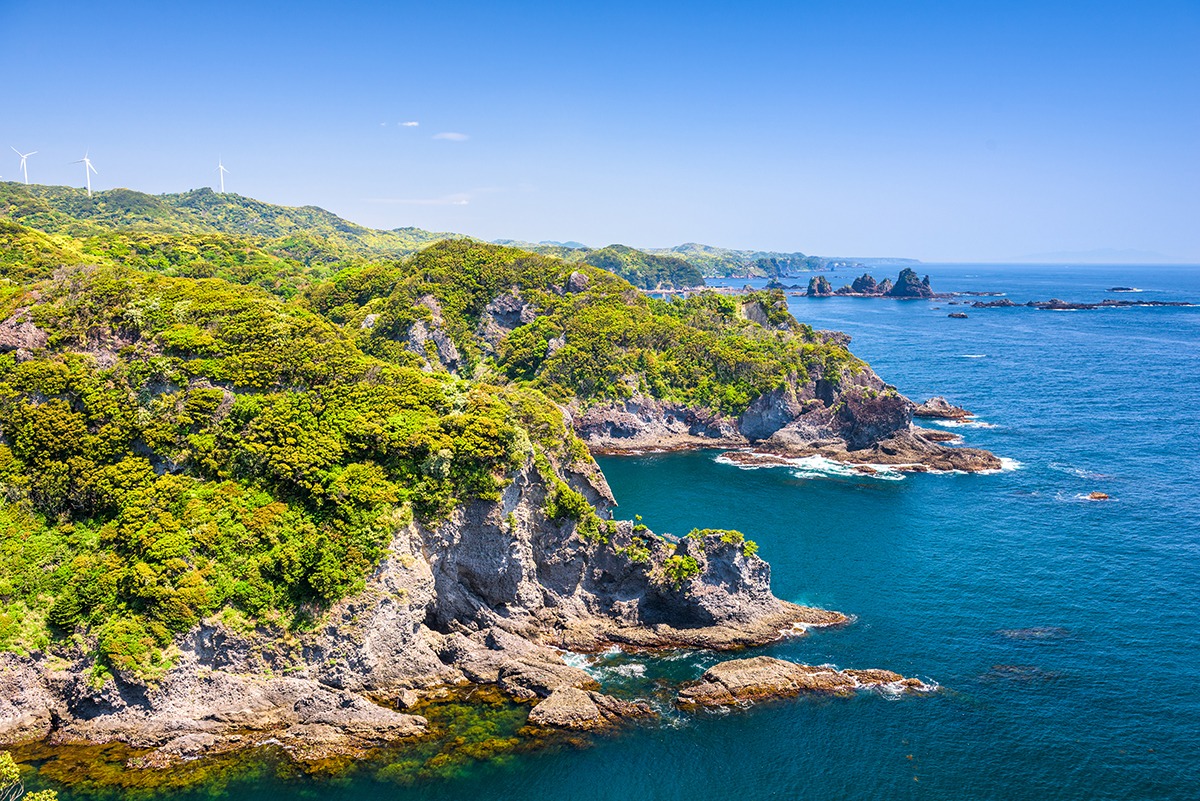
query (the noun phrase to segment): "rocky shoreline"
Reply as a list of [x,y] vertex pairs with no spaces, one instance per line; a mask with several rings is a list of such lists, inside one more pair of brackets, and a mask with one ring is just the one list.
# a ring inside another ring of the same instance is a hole
[[530,704],[529,725],[588,731],[651,715],[645,702],[605,695],[588,672],[564,663],[564,650],[699,648],[723,651],[761,645],[814,628],[846,624],[845,614],[787,604],[771,594],[769,566],[739,539],[718,530],[680,539],[660,537],[628,521],[611,521],[612,496],[599,472],[558,467],[558,475],[593,503],[608,534],[602,539],[581,535],[576,521],[549,521],[541,510],[553,484],[530,467],[516,474],[499,501],[467,503],[436,527],[410,523],[397,531],[388,554],[362,591],[332,607],[310,631],[283,631],[266,625],[249,630],[212,618],[176,640],[166,672],[152,678],[100,671],[92,644],[75,639],[30,655],[0,654],[0,743],[42,742],[52,746],[121,743],[133,750],[130,768],[160,768],[246,749],[276,747],[300,763],[359,756],[400,741],[417,743],[430,734],[427,719],[418,713],[424,703],[474,687],[493,688],[504,697]]
[[622,403],[597,404],[573,414],[573,427],[594,454],[619,455],[715,448],[731,451],[730,459],[752,458],[736,454],[756,454],[784,460],[817,456],[856,466],[886,465],[910,471],[988,472],[1002,469],[1001,459],[987,451],[948,444],[961,441],[957,435],[915,426],[914,417],[970,421],[972,414],[937,397],[919,406],[886,385],[868,368],[837,389],[820,379],[763,395],[738,419],[638,396]]
[[[122,673],[98,656],[98,641],[83,629],[32,654],[0,653],[0,743],[37,741],[53,746],[117,743],[134,750],[129,768],[158,768],[247,749],[277,746],[298,763],[357,757],[398,742],[418,743],[432,734],[421,710],[437,699],[479,688],[530,706],[528,725],[573,731],[599,730],[653,714],[644,701],[606,695],[587,672],[564,662],[564,651],[699,649],[729,651],[759,646],[818,627],[847,624],[844,613],[791,605],[771,593],[769,566],[737,532],[703,531],[681,538],[656,535],[644,526],[613,519],[615,501],[600,469],[585,454],[533,458],[507,470],[498,499],[463,502],[439,522],[422,523],[397,513],[386,555],[360,590],[325,610],[313,608],[311,628],[294,629],[217,614],[175,638],[153,675]],[[786,459],[817,455],[870,470],[881,464],[904,470],[998,470],[1001,461],[985,451],[948,445],[950,436],[913,425],[922,408],[885,383],[867,366],[838,347],[830,360],[797,369],[735,416],[636,393],[624,400],[574,401],[563,408],[573,429],[592,452],[625,453],[658,449],[737,448],[731,458]],[[757,679],[755,698],[893,682],[862,674],[771,664],[776,683]],[[436,301],[421,299],[427,317],[410,327],[407,345],[432,369],[456,370],[462,357],[450,339]],[[489,304],[480,330],[489,344],[526,321],[528,308],[514,294]],[[844,334],[806,331],[804,343],[847,345]],[[741,309],[746,318],[770,329],[769,317],[756,301]],[[798,330],[790,319],[776,325],[780,335]],[[30,333],[21,322],[13,334],[24,343]]]
[[830,666],[815,666],[795,663],[765,656],[725,661],[707,670],[698,681],[680,690],[675,703],[685,709],[739,706],[754,701],[788,698],[807,693],[841,695],[849,695],[861,689],[872,688],[908,693],[923,693],[935,691],[937,686],[890,671],[874,669],[860,670],[853,669],[839,670]]

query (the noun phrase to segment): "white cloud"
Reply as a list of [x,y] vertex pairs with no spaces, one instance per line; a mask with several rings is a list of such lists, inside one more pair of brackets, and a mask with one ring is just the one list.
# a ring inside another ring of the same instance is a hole
[[465,141],[469,139],[469,135],[457,132],[441,132],[433,136],[433,139],[451,141]]
[[406,121],[398,123],[401,127],[418,127],[420,123],[417,121]]

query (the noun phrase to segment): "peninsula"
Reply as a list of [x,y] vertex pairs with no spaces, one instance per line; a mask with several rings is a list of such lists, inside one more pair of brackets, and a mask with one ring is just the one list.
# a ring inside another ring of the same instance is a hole
[[[312,210],[280,209],[235,196],[202,191],[173,202],[125,190],[95,193],[6,184],[0,231],[0,627],[0,741],[124,742],[145,768],[275,742],[303,761],[356,753],[426,731],[420,701],[447,688],[484,685],[533,704],[530,724],[588,729],[651,713],[643,702],[603,695],[588,674],[563,662],[562,649],[741,648],[848,621],[841,613],[797,606],[772,595],[769,566],[740,532],[700,529],[678,539],[614,517],[615,500],[591,454],[661,448],[734,447],[927,469],[992,470],[999,460],[912,425],[917,407],[850,352],[848,336],[814,330],[792,318],[780,291],[657,300],[600,267],[471,240],[404,233],[416,250],[397,259],[379,255],[397,240]],[[911,691],[925,688],[885,671],[851,673],[758,663],[781,695],[897,682]],[[711,688],[682,693],[680,704],[725,703]],[[264,221],[311,220],[274,237]],[[741,699],[728,670],[707,676]]]

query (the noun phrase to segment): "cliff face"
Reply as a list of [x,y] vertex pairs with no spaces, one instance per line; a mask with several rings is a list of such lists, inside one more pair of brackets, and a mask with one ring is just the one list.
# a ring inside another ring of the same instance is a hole
[[[138,764],[147,766],[276,741],[300,758],[353,754],[426,729],[426,721],[409,710],[422,694],[457,685],[493,684],[512,698],[553,701],[535,717],[586,728],[647,710],[600,694],[584,671],[568,666],[558,649],[702,647],[716,650],[761,644],[809,626],[845,621],[841,615],[779,601],[770,591],[770,569],[734,531],[659,538],[643,527],[611,519],[614,501],[601,473],[542,389],[563,402],[571,426],[594,449],[753,445],[789,455],[979,469],[985,453],[946,448],[912,427],[913,405],[847,351],[848,338],[802,327],[787,312],[786,300],[763,294],[738,303],[712,295],[680,302],[651,301],[611,274],[468,244],[430,248],[403,270],[373,266],[312,295],[313,310],[215,282],[194,282],[124,270],[68,270],[31,292],[0,323],[0,350],[15,354],[3,376],[0,455],[28,478],[0,494],[28,501],[30,530],[46,532],[68,517],[120,536],[79,549],[90,573],[68,561],[43,567],[30,553],[27,573],[71,567],[47,592],[34,587],[26,596],[55,612],[43,650],[0,654],[0,741],[123,742],[149,751]],[[217,585],[257,589],[261,594],[216,595]],[[157,580],[153,597],[125,590]],[[244,490],[267,493],[238,507]]]
[[916,404],[883,382],[871,369],[865,368],[794,381],[755,399],[740,417],[725,417],[701,408],[691,408],[639,396],[623,402],[596,403],[573,417],[575,432],[597,452],[621,453],[701,447],[755,448],[788,457],[819,455],[840,461],[867,464],[884,464],[919,469],[979,471],[1000,469],[1000,460],[992,454],[978,449],[947,446],[938,432],[928,432],[912,424]]
[[[301,759],[359,752],[387,741],[423,733],[425,719],[376,704],[433,687],[469,683],[495,684],[516,698],[543,698],[562,688],[594,689],[589,675],[564,664],[557,648],[596,649],[611,644],[729,648],[771,641],[795,626],[843,623],[843,615],[789,605],[770,593],[770,567],[722,531],[678,540],[660,538],[629,522],[609,521],[612,496],[599,473],[558,471],[550,478],[563,481],[593,503],[601,519],[601,536],[582,537],[577,522],[549,520],[543,510],[552,484],[531,465],[515,473],[499,501],[465,503],[438,525],[409,524],[398,531],[364,590],[328,609],[311,631],[242,630],[211,618],[176,640],[171,669],[153,683],[121,673],[99,681],[86,642],[28,656],[0,653],[0,742],[47,738],[56,743],[120,741],[152,750],[143,763],[150,766],[270,741],[282,743]],[[609,718],[646,711],[594,693],[588,699]]]

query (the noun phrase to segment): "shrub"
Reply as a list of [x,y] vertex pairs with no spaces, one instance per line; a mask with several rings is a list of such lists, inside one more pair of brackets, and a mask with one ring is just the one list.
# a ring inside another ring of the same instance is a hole
[[700,570],[697,560],[693,557],[676,554],[669,557],[665,560],[662,569],[665,580],[677,589],[690,579],[699,574]]

